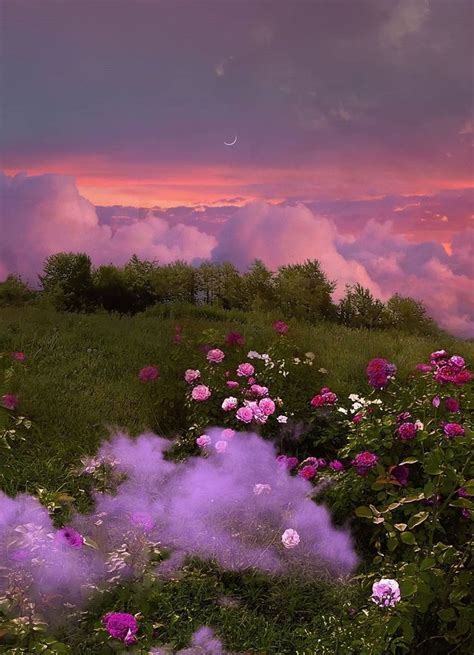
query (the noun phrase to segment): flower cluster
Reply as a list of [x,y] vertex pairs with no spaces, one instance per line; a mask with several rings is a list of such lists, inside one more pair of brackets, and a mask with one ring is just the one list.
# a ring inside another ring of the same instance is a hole
[[390,380],[395,376],[397,369],[395,365],[382,358],[374,358],[368,363],[366,371],[368,378],[369,385],[375,388],[382,389],[387,386]]
[[441,384],[446,384],[451,383],[457,386],[463,386],[472,380],[472,374],[467,368],[464,358],[458,355],[449,356],[446,350],[439,350],[431,353],[430,360],[430,364],[418,364],[415,369],[422,373],[427,373],[432,374],[434,380]]
[[318,394],[313,397],[310,404],[314,407],[331,406],[336,404],[338,400],[338,396],[327,387],[323,387]]

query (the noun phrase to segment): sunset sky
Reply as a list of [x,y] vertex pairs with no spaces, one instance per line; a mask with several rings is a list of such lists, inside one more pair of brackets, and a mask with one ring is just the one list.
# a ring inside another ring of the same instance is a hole
[[[432,307],[439,305],[440,276],[445,282],[448,318],[436,317],[464,337],[472,333],[472,184],[473,162],[473,2],[463,0],[2,0],[2,120],[1,124],[3,245],[0,238],[0,276],[14,270],[30,276],[41,256],[55,248],[82,248],[95,241],[91,231],[100,229],[103,240],[112,240],[109,259],[120,262],[128,241],[147,257],[157,254],[162,261],[176,254],[194,262],[204,257],[233,257],[227,241],[245,233],[252,244],[247,250],[274,265],[334,251],[329,267],[338,272],[340,256],[350,270],[340,283],[360,279],[383,297],[397,290],[414,293]],[[283,235],[288,228],[301,237],[292,244],[291,257],[281,248],[281,262],[265,255],[265,235],[272,232],[272,220]],[[47,234],[31,257],[31,265],[19,265],[27,250],[18,242],[26,233]],[[244,266],[249,258],[239,256],[234,263]],[[158,250],[146,248],[148,237]]]

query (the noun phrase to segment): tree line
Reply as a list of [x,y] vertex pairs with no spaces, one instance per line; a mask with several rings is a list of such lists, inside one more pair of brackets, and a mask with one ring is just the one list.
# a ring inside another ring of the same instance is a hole
[[75,312],[88,312],[101,309],[122,314],[133,314],[159,303],[175,303],[206,304],[229,309],[279,312],[283,318],[293,317],[315,323],[322,320],[340,323],[352,327],[374,329],[398,329],[416,334],[434,334],[439,330],[421,302],[396,294],[385,303],[374,297],[370,290],[358,284],[347,285],[343,298],[337,304],[332,298],[337,282],[328,279],[317,260],[278,267],[277,271],[270,271],[261,260],[255,260],[245,273],[240,273],[230,262],[214,263],[206,261],[195,267],[179,260],[165,265],[140,259],[135,255],[123,266],[105,265],[94,268],[88,255],[83,253],[58,253],[47,257],[40,277],[40,291],[34,291],[19,276],[11,275],[0,285],[0,305],[22,304],[40,295],[47,297],[57,310]]

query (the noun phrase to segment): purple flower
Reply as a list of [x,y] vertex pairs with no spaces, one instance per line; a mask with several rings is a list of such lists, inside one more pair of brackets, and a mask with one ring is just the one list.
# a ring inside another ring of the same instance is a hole
[[398,429],[398,435],[401,440],[411,440],[415,438],[417,430],[417,426],[414,423],[406,422],[400,425]]
[[433,366],[421,363],[415,366],[415,370],[422,373],[427,373],[432,371],[432,367]]
[[206,356],[208,361],[212,363],[220,363],[224,360],[225,356],[225,353],[221,350],[217,348],[208,351]]
[[444,434],[449,438],[459,437],[460,436],[464,436],[465,432],[464,427],[457,423],[446,423],[443,427]]
[[369,384],[375,388],[384,388],[388,383],[390,379],[395,375],[397,370],[395,365],[382,358],[375,358],[370,360],[367,366],[366,372],[368,377]]
[[237,371],[237,375],[241,377],[248,377],[253,375],[255,370],[253,365],[249,363],[242,363],[238,366]]
[[329,466],[333,471],[340,472],[344,470],[345,468],[344,464],[339,460],[335,459],[335,460],[330,461]]
[[297,466],[299,462],[298,463],[298,458],[291,456],[281,455],[276,458],[277,460],[278,465],[288,470],[291,470]]
[[440,406],[441,400],[439,396],[434,396],[432,400],[432,405],[436,408],[438,408]]
[[378,460],[378,456],[368,451],[364,451],[358,454],[351,463],[354,467],[358,475],[363,476],[367,475],[370,470],[377,464]]
[[14,411],[16,408],[18,404],[18,398],[16,395],[12,394],[4,394],[1,398],[1,405],[7,409],[10,410]]
[[289,330],[289,326],[283,321],[281,320],[274,322],[273,327],[274,331],[278,333],[278,334],[285,335],[287,334]]
[[141,528],[145,533],[150,532],[154,526],[154,522],[153,517],[149,514],[145,512],[135,512],[131,515],[130,520],[131,524],[135,527]]
[[399,465],[394,467],[391,471],[391,475],[397,480],[402,487],[406,487],[408,483],[409,477],[409,465]]
[[457,492],[458,497],[462,498],[466,498],[468,499],[473,498],[473,496],[469,494],[465,488],[464,487],[460,487]]
[[317,458],[317,467],[318,469],[322,469],[326,468],[327,464],[327,461],[323,458]]
[[72,548],[78,549],[82,547],[84,543],[84,539],[82,535],[74,529],[69,527],[65,527],[57,531],[55,536],[55,540],[60,544],[68,546]]
[[225,340],[227,345],[236,345],[240,346],[244,345],[245,341],[244,336],[237,332],[233,331],[232,331],[227,334],[227,335]]
[[471,512],[470,510],[466,508],[462,508],[461,511],[461,516],[465,519],[470,519],[471,517]]
[[460,405],[457,399],[451,397],[447,397],[445,401],[445,407],[447,411],[451,413],[455,413],[459,412],[460,408]]
[[396,420],[398,424],[403,423],[409,421],[411,421],[412,417],[410,413],[411,412],[406,411],[397,415]]
[[306,465],[298,471],[298,475],[308,480],[312,479],[316,474],[318,469],[314,466],[310,465]]
[[465,361],[461,356],[457,355],[453,355],[448,361],[448,364],[455,367],[455,368],[462,369],[465,365]]
[[126,613],[114,613],[105,614],[102,620],[103,625],[111,637],[118,639],[129,645],[136,642],[136,638],[135,636],[138,631],[138,624],[136,619],[132,614]]
[[398,582],[392,579],[385,579],[383,578],[373,584],[371,600],[380,607],[394,607],[401,599],[400,588]]
[[430,356],[430,359],[435,362],[439,362],[438,361],[446,358],[448,354],[445,350],[440,350],[438,351],[432,352]]
[[140,371],[138,376],[140,381],[144,383],[150,382],[156,380],[159,376],[159,371],[157,367],[149,365],[149,366],[143,367]]

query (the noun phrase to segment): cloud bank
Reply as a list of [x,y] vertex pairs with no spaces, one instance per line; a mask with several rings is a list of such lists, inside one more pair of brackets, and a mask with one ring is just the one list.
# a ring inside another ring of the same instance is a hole
[[[54,175],[29,176],[22,174],[14,177],[0,176],[1,211],[0,218],[0,279],[14,271],[35,282],[47,255],[60,251],[85,251],[96,265],[107,263],[123,264],[133,255],[165,263],[180,259],[196,264],[201,260],[230,261],[243,270],[256,258],[262,259],[270,268],[317,258],[329,277],[337,281],[336,300],[343,294],[345,284],[358,282],[367,287],[378,297],[385,299],[397,292],[423,301],[431,315],[445,328],[462,337],[474,336],[473,279],[474,229],[461,228],[463,222],[458,221],[448,251],[437,240],[408,240],[393,221],[383,220],[387,214],[407,224],[419,204],[411,199],[405,207],[395,206],[390,214],[380,203],[380,216],[370,212],[363,220],[361,205],[355,218],[357,229],[348,229],[353,208],[344,207],[339,221],[323,206],[291,205],[274,205],[258,200],[239,208],[201,208],[197,211],[180,208],[146,211],[129,208],[125,215],[114,221],[104,208],[100,211],[78,193],[73,177]],[[439,205],[425,205],[431,208],[422,212],[433,212]],[[440,224],[444,225],[442,212],[438,210]],[[457,200],[449,200],[454,209]]]

